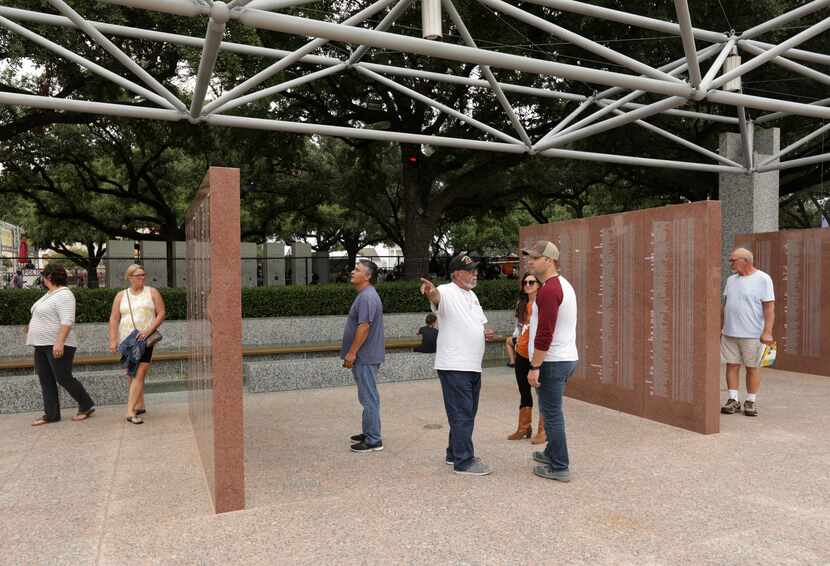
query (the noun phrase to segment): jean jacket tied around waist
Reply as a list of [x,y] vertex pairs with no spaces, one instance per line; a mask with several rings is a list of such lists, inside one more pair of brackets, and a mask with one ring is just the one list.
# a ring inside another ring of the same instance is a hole
[[122,366],[126,368],[127,372],[130,377],[135,377],[140,361],[146,350],[146,340],[138,340],[139,331],[134,329],[118,346],[118,352],[122,355],[121,360]]

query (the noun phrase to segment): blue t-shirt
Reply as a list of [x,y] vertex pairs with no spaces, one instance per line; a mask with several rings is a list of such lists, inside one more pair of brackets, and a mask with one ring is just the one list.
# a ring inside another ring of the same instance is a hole
[[381,364],[384,360],[385,347],[384,343],[383,308],[381,300],[375,288],[370,285],[359,292],[350,309],[344,330],[340,354],[341,359],[344,359],[354,339],[357,328],[361,323],[369,323],[369,334],[357,353],[357,363],[364,364]]

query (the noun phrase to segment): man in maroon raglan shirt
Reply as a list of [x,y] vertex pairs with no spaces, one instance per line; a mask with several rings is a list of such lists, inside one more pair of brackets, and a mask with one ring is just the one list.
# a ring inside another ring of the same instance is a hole
[[537,476],[564,482],[570,481],[569,464],[562,400],[566,384],[576,367],[578,356],[576,343],[577,306],[575,293],[570,283],[559,274],[559,250],[552,242],[542,240],[521,252],[528,257],[529,270],[543,283],[533,306],[530,326],[529,349],[531,369],[527,377],[531,386],[538,388],[540,411],[543,416],[547,442],[544,452],[534,451],[533,459],[543,465],[534,467],[534,472]]

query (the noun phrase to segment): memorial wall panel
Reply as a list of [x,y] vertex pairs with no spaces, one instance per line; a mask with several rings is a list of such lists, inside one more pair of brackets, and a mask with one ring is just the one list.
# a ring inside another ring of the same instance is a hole
[[711,201],[526,227],[519,232],[522,248],[539,239],[551,240],[561,248],[560,271],[574,286],[578,303],[577,339],[581,360],[567,387],[568,396],[703,433],[718,432],[719,366],[720,212],[718,202]]
[[756,267],[768,273],[773,280],[776,298],[775,307],[776,320],[773,334],[779,344],[776,369],[830,376],[830,282],[830,229],[807,229],[740,235],[736,237],[736,246],[748,248],[754,254]]
[[245,502],[244,479],[244,434],[243,409],[240,233],[239,169],[211,167],[186,215],[188,319],[187,335],[190,354],[188,373],[189,405],[190,416],[216,513],[243,509]]

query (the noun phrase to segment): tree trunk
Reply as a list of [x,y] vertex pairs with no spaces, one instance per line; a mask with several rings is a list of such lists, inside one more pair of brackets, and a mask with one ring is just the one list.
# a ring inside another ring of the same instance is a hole
[[403,252],[405,260],[404,273],[405,279],[416,279],[428,275],[431,255],[431,244],[436,222],[425,218],[415,218],[411,220],[407,218]]
[[339,237],[339,242],[347,252],[348,262],[347,266],[349,273],[354,269],[356,262],[356,257],[359,251],[366,245],[363,240],[363,233],[360,231],[346,230],[342,230]]
[[410,144],[401,144],[401,152],[402,206],[404,214],[403,229],[403,243],[402,248],[405,260],[403,275],[405,279],[417,279],[428,274],[433,234],[442,211],[435,213],[428,211],[432,179],[420,169],[420,146]]
[[347,266],[350,273],[354,269],[356,262],[356,257],[361,248],[359,241],[353,241],[347,240],[342,243],[347,252],[348,262]]
[[101,259],[95,256],[91,256],[88,260],[86,268],[87,272],[87,288],[94,289],[100,288],[99,281],[98,277],[97,268],[100,263]]
[[86,243],[86,250],[87,259],[86,264],[86,285],[87,289],[97,289],[100,285],[98,278],[98,267],[101,263],[101,260],[104,256],[105,247],[101,244],[97,251],[94,243]]
[[172,288],[176,287],[176,269],[175,246],[175,239],[168,237],[166,241],[166,266],[168,287]]

